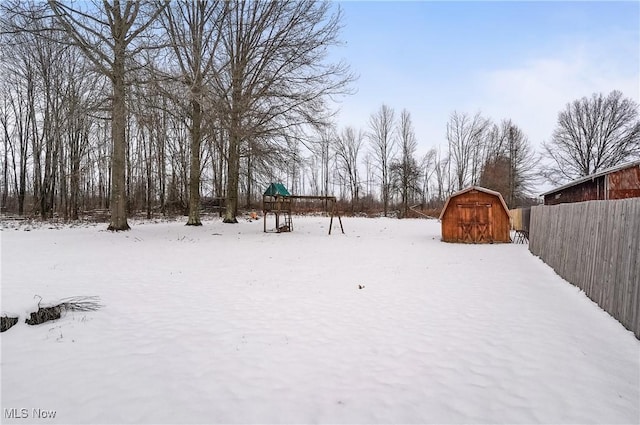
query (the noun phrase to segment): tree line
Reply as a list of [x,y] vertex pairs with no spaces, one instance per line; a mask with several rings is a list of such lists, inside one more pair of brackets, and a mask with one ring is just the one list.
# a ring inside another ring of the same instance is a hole
[[[539,159],[522,130],[508,118],[496,123],[478,113],[474,115],[456,111],[452,113],[446,127],[446,145],[431,149],[419,158],[417,154],[418,145],[410,112],[404,109],[398,116],[393,108],[384,104],[371,115],[366,130],[357,130],[351,127],[347,127],[327,138],[334,141],[326,148],[335,150],[336,156],[335,171],[337,180],[347,182],[343,187],[349,189],[341,195],[350,196],[352,208],[375,198],[380,200],[382,213],[387,216],[391,202],[401,216],[407,216],[411,205],[417,204],[435,209],[441,207],[450,194],[471,185],[479,185],[501,192],[510,206],[532,203],[532,188],[539,178],[537,166]],[[358,166],[359,160],[363,166]]]
[[180,205],[188,212],[190,225],[200,225],[200,196],[203,192],[226,198],[225,222],[235,222],[241,193],[252,199],[255,183],[267,173],[276,174],[286,156],[315,128],[329,125],[328,98],[348,92],[353,76],[346,64],[327,61],[328,50],[339,42],[341,11],[327,2],[161,1],[49,2],[15,2],[2,4],[3,81],[4,87],[2,121],[5,134],[3,205],[8,207],[10,198],[22,215],[29,197],[32,212],[45,218],[57,213],[74,220],[82,209],[97,206],[110,209],[110,230],[128,230],[127,215],[143,206],[149,215],[158,207],[163,213],[170,205]]
[[335,4],[312,1],[255,2],[233,1],[125,1],[66,2],[51,0],[44,2],[5,2],[0,5],[0,84],[3,95],[0,101],[0,126],[3,132],[1,205],[4,212],[76,220],[87,210],[108,210],[111,230],[127,230],[130,214],[187,214],[187,225],[200,225],[201,206],[212,203],[225,204],[224,222],[235,223],[239,208],[255,206],[268,182],[281,181],[295,194],[337,195],[355,212],[375,205],[385,216],[394,208],[404,217],[412,204],[438,206],[453,192],[473,183],[500,191],[510,207],[530,201],[533,186],[541,176],[549,180],[579,177],[639,155],[637,105],[617,92],[574,101],[559,115],[557,127],[541,154],[535,152],[523,131],[508,118],[496,123],[478,114],[453,111],[446,127],[446,144],[417,157],[418,145],[410,112],[382,105],[370,117],[364,128],[335,127],[331,99],[350,93],[356,77],[345,62],[330,62],[328,52],[340,43],[341,11]]

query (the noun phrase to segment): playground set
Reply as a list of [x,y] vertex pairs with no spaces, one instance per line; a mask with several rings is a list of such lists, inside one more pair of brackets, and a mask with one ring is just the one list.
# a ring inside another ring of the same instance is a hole
[[344,231],[340,215],[336,208],[336,196],[313,196],[291,195],[284,185],[280,183],[271,183],[263,195],[263,199],[262,208],[264,224],[264,232],[267,232],[267,216],[272,213],[275,217],[275,228],[277,233],[293,231],[292,213],[294,200],[320,200],[327,201],[331,204],[329,212],[330,216],[330,221],[328,234],[331,234],[334,214],[338,219],[343,235]]

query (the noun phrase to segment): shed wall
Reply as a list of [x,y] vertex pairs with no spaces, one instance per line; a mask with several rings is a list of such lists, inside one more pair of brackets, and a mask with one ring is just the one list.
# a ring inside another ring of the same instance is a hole
[[487,232],[488,240],[480,242],[510,242],[510,224],[508,211],[505,210],[500,200],[497,196],[479,191],[470,191],[451,198],[442,217],[442,240],[446,242],[470,242],[469,233],[474,231],[465,226],[475,219],[490,224]]

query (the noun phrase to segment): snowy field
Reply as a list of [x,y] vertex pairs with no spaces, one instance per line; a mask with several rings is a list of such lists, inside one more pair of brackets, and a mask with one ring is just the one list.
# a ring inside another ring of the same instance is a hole
[[[440,243],[440,225],[437,221],[344,218],[345,236],[334,226],[334,234],[327,236],[328,218],[294,218],[295,233],[264,234],[261,221],[226,225],[213,218],[198,228],[184,226],[184,222],[131,222],[131,232],[107,233],[105,225],[55,228],[5,225],[2,232],[2,312],[20,314],[20,323],[1,335],[2,423],[571,423],[640,423],[640,341],[520,244],[474,246]],[[23,321],[37,307],[36,294],[49,303],[69,296],[98,295],[105,307],[95,312],[66,314],[62,319],[31,327]],[[37,419],[37,412],[55,414],[55,418]]]

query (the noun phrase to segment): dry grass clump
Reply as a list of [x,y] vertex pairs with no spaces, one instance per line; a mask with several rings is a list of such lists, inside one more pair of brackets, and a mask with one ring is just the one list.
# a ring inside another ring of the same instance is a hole
[[98,296],[78,296],[76,297],[71,297],[60,300],[60,304],[58,304],[62,310],[67,311],[75,311],[84,312],[95,311],[104,306],[99,302],[100,300]]
[[55,320],[61,318],[61,309],[57,306],[52,306],[50,307],[39,307],[37,311],[30,313],[30,318],[26,319],[25,322],[30,325],[35,325],[43,323],[51,320]]
[[51,306],[40,306],[40,302],[38,302],[38,311],[30,313],[30,318],[26,319],[25,322],[30,325],[37,325],[51,320],[55,320],[61,318],[62,314],[68,311],[73,311],[84,312],[95,311],[102,307],[97,296],[78,296],[63,299]]
[[17,323],[19,319],[18,317],[10,317],[5,315],[5,316],[0,317],[0,332],[4,332],[6,331]]

